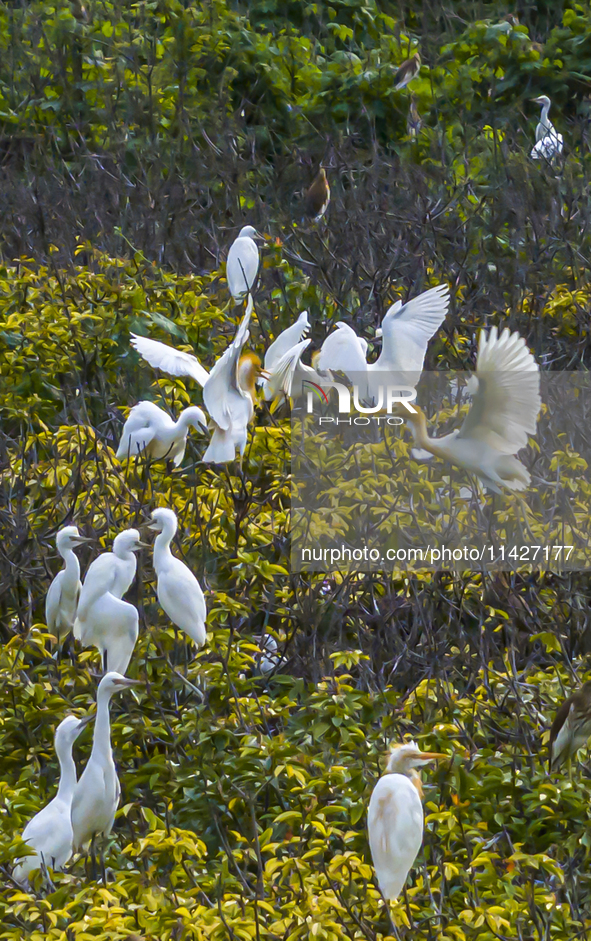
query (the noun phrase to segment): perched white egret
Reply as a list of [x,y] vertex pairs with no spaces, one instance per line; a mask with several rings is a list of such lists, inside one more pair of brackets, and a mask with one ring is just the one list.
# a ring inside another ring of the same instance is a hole
[[74,548],[90,541],[87,537],[82,536],[75,525],[71,525],[62,528],[58,533],[56,539],[56,545],[59,554],[66,564],[52,581],[46,596],[45,610],[47,627],[56,637],[59,644],[63,638],[73,627],[81,588],[80,575],[80,566]]
[[118,534],[113,543],[113,551],[104,553],[92,562],[87,571],[80,596],[73,635],[85,646],[96,646],[101,654],[104,672],[111,669],[124,675],[131,658],[138,634],[138,611],[133,605],[121,599],[129,588],[136,574],[137,562],[135,554],[143,545],[138,530],[128,529]]
[[70,816],[72,800],[76,783],[76,768],[72,753],[73,744],[92,717],[88,716],[81,719],[69,714],[58,726],[54,738],[55,749],[60,767],[60,776],[57,794],[50,802],[29,821],[24,830],[22,837],[35,852],[31,855],[18,860],[12,874],[15,881],[23,885],[28,885],[30,873],[39,868],[62,870],[72,853],[73,834]]
[[414,389],[421,375],[428,343],[445,319],[449,305],[449,287],[442,283],[405,303],[398,301],[389,308],[381,324],[382,350],[375,363],[366,363],[367,341],[357,335],[352,328],[341,322],[336,325],[337,329],[327,337],[322,346],[316,365],[320,372],[342,372],[358,384],[360,400],[378,399],[378,390],[394,373],[396,379]]
[[226,265],[226,276],[230,292],[236,302],[250,292],[256,279],[259,266],[259,250],[254,238],[260,238],[253,226],[248,225],[242,228],[229,250]]
[[584,747],[591,736],[591,681],[586,681],[581,688],[568,697],[558,710],[550,730],[550,770],[557,769],[567,760],[571,772],[571,758],[580,748]]
[[207,429],[207,418],[200,408],[193,406],[184,409],[176,422],[162,409],[150,401],[142,401],[132,408],[124,426],[116,456],[120,461],[144,451],[151,460],[170,459],[176,467],[181,464],[185,451],[189,427]]
[[531,480],[529,472],[513,455],[526,445],[530,434],[535,434],[538,414],[541,406],[539,368],[523,339],[506,328],[498,337],[496,327],[492,327],[488,336],[483,329],[480,333],[476,372],[469,382],[468,388],[472,395],[472,404],[461,428],[441,438],[430,438],[427,434],[426,417],[416,405],[416,415],[405,413],[404,418],[411,428],[416,446],[430,454],[448,461],[478,476],[489,489],[500,494],[502,486],[517,491],[525,490]]
[[113,758],[111,743],[109,705],[112,695],[132,686],[139,685],[139,681],[126,678],[113,670],[104,675],[99,684],[97,694],[97,707],[92,750],[83,772],[75,787],[71,805],[71,820],[73,835],[73,847],[75,851],[81,850],[96,836],[103,835],[108,836],[111,831],[120,796],[120,786]]
[[563,137],[555,128],[549,118],[549,112],[551,105],[549,97],[543,95],[533,99],[533,102],[542,106],[542,110],[540,120],[536,128],[536,142],[530,153],[531,159],[538,159],[543,158],[550,161],[556,156],[561,155],[563,148]]
[[424,825],[421,780],[416,769],[432,761],[449,756],[437,753],[421,752],[414,741],[396,746],[392,749],[384,775],[379,779],[371,795],[368,812],[368,825],[370,849],[380,889],[387,900],[397,899],[422,845]]
[[305,215],[312,218],[313,222],[319,222],[327,210],[330,200],[330,187],[327,178],[325,169],[321,167],[317,175],[305,195],[304,208]]
[[177,530],[178,522],[176,514],[170,508],[158,508],[152,513],[149,528],[158,532],[154,543],[153,562],[157,577],[157,595],[159,603],[172,622],[189,636],[197,646],[201,647],[206,641],[206,629],[205,624],[207,613],[205,598],[199,582],[184,562],[174,556],[170,549],[170,544]]
[[273,672],[277,667],[281,659],[278,653],[278,646],[274,637],[270,634],[266,634],[258,640],[261,651],[261,655],[257,658],[259,669],[262,675],[266,676]]
[[242,355],[242,350],[249,337],[249,322],[253,307],[252,295],[249,295],[245,314],[233,342],[216,363],[209,374],[193,355],[178,351],[160,342],[133,335],[132,344],[149,364],[174,376],[189,375],[203,386],[203,398],[214,425],[212,437],[203,459],[205,462],[218,463],[228,462],[235,459],[237,448],[243,455],[247,439],[247,427],[253,416],[256,397],[256,380],[261,371],[259,358],[250,353]]

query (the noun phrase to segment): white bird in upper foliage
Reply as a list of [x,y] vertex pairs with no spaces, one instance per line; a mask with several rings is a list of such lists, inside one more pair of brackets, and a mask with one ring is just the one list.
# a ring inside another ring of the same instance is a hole
[[128,529],[118,534],[113,543],[113,551],[104,553],[92,562],[87,571],[80,596],[73,635],[85,646],[96,646],[102,654],[103,671],[112,670],[124,674],[131,658],[138,634],[138,613],[136,607],[121,599],[135,578],[137,566],[136,552],[143,546],[139,532],[134,529]]
[[366,358],[368,342],[357,335],[353,329],[342,322],[337,324],[337,329],[327,337],[322,346],[316,364],[317,369],[321,372],[343,372],[359,386],[359,400],[379,399],[380,389],[396,380],[413,388],[418,383],[422,370],[428,343],[444,321],[449,305],[449,287],[442,283],[403,304],[399,300],[389,308],[381,324],[382,348],[379,358],[373,363],[368,364]]
[[60,767],[60,776],[57,794],[50,802],[31,819],[24,829],[22,837],[35,852],[31,855],[18,860],[12,874],[14,881],[27,886],[31,872],[38,868],[61,870],[72,855],[73,834],[70,816],[73,793],[76,786],[76,768],[72,753],[73,744],[83,729],[92,717],[88,716],[81,719],[69,714],[58,726],[54,739],[55,749]]
[[449,756],[437,753],[422,752],[414,742],[394,746],[390,755],[385,773],[378,781],[371,795],[368,812],[368,826],[371,854],[379,886],[384,897],[389,900],[396,899],[404,886],[409,872],[422,845],[424,826],[421,779],[416,769],[432,761]]
[[230,292],[236,302],[251,291],[257,276],[259,265],[259,251],[255,240],[258,236],[254,227],[249,225],[241,229],[238,236],[232,244],[228,253],[226,265],[226,276]]
[[189,427],[207,429],[207,418],[200,408],[193,406],[184,409],[176,422],[162,409],[150,401],[141,401],[131,409],[124,426],[116,456],[120,460],[135,456],[143,451],[152,460],[168,459],[173,461],[175,466],[180,465],[184,456]]
[[530,153],[531,159],[537,159],[544,158],[549,161],[562,153],[563,147],[563,136],[557,131],[552,123],[549,119],[549,112],[551,105],[549,97],[543,95],[531,100],[542,106],[542,110],[540,120],[536,128],[536,142]]
[[242,350],[249,337],[249,322],[253,307],[252,295],[249,295],[246,311],[232,343],[208,373],[193,355],[178,351],[160,342],[133,335],[132,345],[151,365],[175,376],[189,375],[203,386],[203,398],[214,425],[214,429],[209,445],[203,458],[204,462],[220,463],[229,462],[235,459],[237,449],[243,454],[246,446],[248,425],[253,416],[256,397],[256,380],[261,371],[260,360],[253,353],[242,354]]
[[199,582],[184,562],[172,555],[170,544],[178,528],[177,515],[170,508],[157,508],[151,515],[152,522],[148,524],[149,528],[158,532],[154,543],[153,562],[157,577],[157,595],[159,603],[172,622],[189,636],[197,646],[201,647],[206,641],[206,628],[205,624],[207,613],[205,598]]
[[73,550],[77,547],[90,541],[87,537],[82,536],[75,525],[71,525],[62,528],[58,533],[56,539],[56,545],[59,554],[66,564],[52,581],[46,596],[45,609],[47,626],[50,632],[55,635],[59,644],[63,638],[73,627],[76,615],[78,601],[81,589],[79,560]]
[[469,381],[467,391],[472,394],[472,404],[461,428],[441,438],[428,438],[425,414],[417,407],[415,415],[405,413],[404,417],[411,428],[417,447],[477,475],[490,490],[500,494],[502,486],[518,491],[524,490],[531,482],[529,471],[513,456],[528,443],[528,435],[535,435],[538,415],[541,405],[539,368],[523,339],[506,327],[498,338],[496,327],[492,327],[488,336],[483,329],[480,333],[476,371]]
[[99,684],[97,694],[97,707],[92,750],[83,772],[74,790],[71,806],[71,820],[73,835],[73,849],[79,851],[98,835],[108,836],[111,831],[120,797],[120,785],[113,758],[111,743],[109,706],[112,695],[132,686],[139,685],[139,681],[126,678],[115,671],[110,671],[104,675]]

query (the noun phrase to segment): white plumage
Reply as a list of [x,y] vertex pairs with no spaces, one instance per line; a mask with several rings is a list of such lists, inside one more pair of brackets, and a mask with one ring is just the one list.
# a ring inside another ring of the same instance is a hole
[[135,578],[137,566],[136,552],[142,547],[139,532],[133,528],[118,534],[113,543],[113,551],[104,553],[92,562],[87,571],[79,599],[77,616],[74,626],[74,636],[85,646],[96,646],[101,653],[104,671],[111,670],[124,674],[131,658],[138,634],[138,615],[137,608],[121,599]]
[[308,316],[308,312],[304,311],[299,316],[296,322],[281,332],[275,340],[270,345],[265,353],[263,366],[265,372],[271,374],[279,361],[298,344],[309,333],[310,327]]
[[543,158],[550,162],[555,157],[560,155],[563,150],[563,137],[555,128],[549,118],[549,112],[551,105],[550,99],[546,96],[540,96],[532,100],[542,106],[542,110],[540,120],[536,128],[536,142],[530,153],[531,159],[538,159]]
[[175,466],[180,465],[184,456],[189,427],[207,429],[207,418],[200,408],[193,406],[184,409],[176,422],[162,409],[150,401],[142,401],[132,408],[124,426],[116,456],[121,460],[135,456],[143,451],[153,460],[167,459],[172,460]]
[[422,845],[424,825],[423,821],[422,792],[419,775],[415,769],[429,762],[447,756],[437,753],[422,753],[414,742],[393,747],[385,773],[378,781],[371,795],[368,811],[368,832],[372,859],[381,891],[386,899],[393,900],[397,898]]
[[257,235],[255,228],[249,225],[242,228],[229,250],[226,265],[226,276],[230,292],[235,301],[239,300],[245,295],[251,291],[257,276],[259,265],[259,250],[254,240]]
[[27,886],[31,872],[41,867],[62,870],[72,854],[73,832],[70,818],[72,799],[76,783],[76,768],[72,754],[73,744],[90,719],[86,717],[81,720],[71,714],[60,723],[55,733],[54,744],[60,767],[60,777],[57,795],[29,821],[23,832],[22,839],[28,843],[36,853],[18,860],[12,874],[15,881]]
[[71,525],[63,528],[57,533],[56,544],[58,552],[65,564],[61,571],[54,578],[47,593],[45,606],[46,622],[49,631],[56,636],[59,643],[68,632],[72,629],[74,624],[81,587],[80,578],[80,566],[74,548],[90,541],[85,537],[80,535],[76,526]]
[[176,515],[170,508],[158,508],[152,514],[149,528],[158,531],[154,544],[153,562],[157,577],[157,595],[159,603],[172,622],[189,636],[198,647],[202,646],[206,639],[206,629],[205,624],[207,613],[205,599],[199,582],[183,561],[171,555],[170,544],[177,530],[178,522]]
[[538,414],[541,406],[539,368],[523,339],[506,328],[499,337],[496,327],[492,327],[488,338],[484,330],[480,332],[476,372],[468,384],[474,398],[461,429],[441,438],[428,438],[425,415],[418,408],[416,416],[405,414],[418,447],[476,474],[490,490],[501,494],[501,486],[517,491],[524,490],[531,481],[529,472],[513,455],[528,443],[528,435],[535,434]]
[[139,685],[137,681],[125,678],[117,672],[110,671],[101,679],[97,693],[97,708],[92,751],[84,770],[74,790],[71,806],[71,819],[73,838],[73,847],[75,851],[81,850],[94,836],[101,835],[108,836],[111,831],[120,796],[120,786],[113,758],[111,744],[109,706],[112,694],[135,685]]
[[368,364],[366,358],[368,343],[349,326],[341,322],[336,325],[337,329],[327,337],[322,346],[316,366],[321,371],[342,372],[358,385],[360,400],[377,400],[379,387],[399,381],[403,385],[414,388],[420,379],[428,343],[442,324],[449,306],[449,287],[443,283],[403,304],[399,300],[389,308],[381,324],[382,348],[379,358],[373,363]]

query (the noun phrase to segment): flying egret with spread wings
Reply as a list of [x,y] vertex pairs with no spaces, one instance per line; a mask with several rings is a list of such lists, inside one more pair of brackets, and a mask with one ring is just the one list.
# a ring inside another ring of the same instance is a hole
[[116,693],[133,686],[140,685],[138,681],[126,678],[113,670],[103,676],[98,687],[97,696],[97,707],[92,750],[83,772],[75,787],[71,805],[71,819],[74,851],[79,851],[98,835],[108,836],[111,831],[119,802],[121,789],[113,758],[109,709],[111,697]]
[[136,575],[137,561],[135,553],[143,546],[139,532],[134,529],[128,529],[118,534],[113,543],[113,551],[104,553],[92,562],[86,573],[80,596],[73,635],[85,646],[95,646],[100,650],[104,672],[111,670],[124,674],[129,663],[138,635],[138,612],[134,605],[122,600],[122,596],[127,592]]
[[420,379],[428,343],[444,321],[449,305],[449,287],[443,283],[402,304],[399,300],[389,308],[381,324],[382,350],[375,363],[367,363],[367,341],[361,337],[349,326],[341,322],[336,325],[337,329],[327,337],[321,348],[316,367],[321,372],[342,372],[358,385],[360,399],[371,401],[378,399],[378,388],[396,381],[414,388]]
[[475,474],[492,492],[501,493],[501,486],[516,491],[523,491],[531,482],[530,474],[514,455],[527,444],[529,435],[535,435],[538,415],[541,405],[539,368],[522,337],[506,328],[498,337],[496,327],[492,327],[488,336],[483,329],[480,333],[476,372],[469,382],[468,388],[472,395],[472,404],[461,428],[441,438],[430,438],[427,433],[426,416],[416,405],[416,414],[405,413],[406,422],[410,425],[417,447]]
[[379,779],[371,795],[368,811],[368,829],[371,854],[379,886],[384,897],[389,900],[395,900],[402,890],[410,870],[422,846],[424,825],[421,781],[417,768],[437,759],[450,757],[440,753],[422,752],[414,742],[394,746],[389,757],[385,773]]
[[203,460],[212,463],[225,463],[235,459],[237,449],[243,455],[246,445],[248,424],[252,420],[256,398],[256,381],[261,371],[260,360],[253,353],[241,354],[249,335],[249,324],[253,306],[252,296],[249,294],[246,311],[232,343],[216,363],[210,373],[201,365],[195,356],[175,349],[160,342],[132,334],[132,345],[150,365],[174,376],[189,376],[203,386],[203,399],[213,423],[214,430]]
[[60,768],[60,776],[57,795],[29,821],[23,832],[22,839],[29,844],[34,853],[17,861],[12,874],[15,881],[26,886],[33,871],[40,868],[62,870],[72,854],[73,834],[70,816],[72,800],[76,783],[76,768],[72,753],[73,744],[92,717],[88,716],[81,719],[69,714],[59,725],[55,733],[54,744]]
[[157,577],[157,595],[159,603],[172,622],[189,636],[198,647],[202,647],[206,639],[206,629],[205,624],[207,613],[206,604],[202,589],[197,579],[184,562],[174,556],[171,551],[170,544],[178,528],[178,521],[175,512],[168,508],[158,508],[152,513],[149,528],[158,532],[154,543],[153,562]]
[[77,527],[70,524],[59,531],[56,538],[56,544],[58,552],[65,564],[61,571],[55,576],[47,592],[45,605],[46,623],[50,632],[55,635],[59,643],[72,628],[74,624],[81,587],[80,576],[80,564],[73,549],[92,540],[79,534]]
[[125,423],[116,455],[120,461],[144,452],[152,460],[168,459],[173,461],[175,466],[179,466],[184,456],[189,427],[207,429],[207,418],[200,408],[193,406],[184,409],[176,422],[162,409],[150,401],[141,401],[132,408]]

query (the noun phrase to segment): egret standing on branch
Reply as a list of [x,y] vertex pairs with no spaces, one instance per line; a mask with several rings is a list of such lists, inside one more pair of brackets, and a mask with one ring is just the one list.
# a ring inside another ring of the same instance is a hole
[[57,551],[66,564],[54,578],[47,593],[45,606],[46,622],[49,631],[55,635],[59,644],[66,634],[73,628],[81,589],[79,560],[73,550],[77,547],[92,540],[80,535],[76,526],[71,525],[63,528],[58,532],[56,539]]
[[370,849],[379,886],[384,897],[389,900],[396,899],[404,886],[406,879],[422,845],[424,824],[422,801],[423,794],[420,777],[416,769],[432,761],[449,757],[443,754],[422,752],[414,742],[394,746],[390,754],[385,773],[378,781],[371,795],[368,812],[368,825]]
[[572,756],[581,748],[585,746],[591,734],[591,681],[586,681],[580,689],[567,698],[558,710],[551,728],[549,745],[550,749],[550,770],[555,770],[568,760],[570,774]]
[[253,226],[248,225],[242,228],[229,250],[226,265],[226,275],[229,289],[234,301],[238,301],[251,291],[256,279],[259,267],[259,252],[255,239],[260,237]]
[[31,872],[38,868],[61,870],[72,855],[73,835],[71,820],[71,805],[76,783],[76,768],[72,753],[73,744],[92,717],[88,716],[80,719],[70,714],[59,724],[54,737],[55,749],[60,767],[60,779],[56,796],[26,824],[22,838],[34,850],[34,854],[18,860],[12,874],[15,881],[27,886]]
[[417,447],[475,474],[492,492],[501,493],[501,486],[517,491],[525,490],[531,481],[530,473],[513,455],[528,444],[528,435],[535,435],[538,415],[541,405],[539,368],[522,337],[506,328],[498,338],[497,328],[493,326],[488,337],[483,329],[480,333],[476,373],[469,381],[468,390],[472,395],[472,404],[461,428],[441,438],[430,438],[427,434],[426,418],[422,410],[415,406],[416,414],[405,413],[405,418],[412,431]]
[[536,142],[530,153],[531,159],[537,159],[544,158],[549,161],[562,153],[563,147],[563,136],[557,132],[549,118],[549,112],[551,105],[549,97],[543,95],[536,98],[532,99],[533,102],[542,106],[542,110],[540,120],[536,128]]
[[120,461],[143,452],[152,460],[170,459],[176,467],[181,464],[185,451],[188,431],[191,426],[197,429],[207,430],[207,418],[200,408],[193,406],[184,409],[176,422],[162,409],[150,401],[142,401],[132,408],[124,426],[116,456]]
[[153,562],[157,577],[157,595],[159,603],[172,622],[187,634],[198,647],[202,647],[206,639],[206,629],[205,624],[207,613],[205,599],[199,582],[184,562],[174,557],[170,549],[170,544],[177,530],[178,522],[175,512],[168,508],[158,508],[151,515],[152,522],[148,524],[149,528],[158,532],[154,543]]
[[139,685],[139,681],[129,679],[112,670],[101,679],[97,693],[97,709],[92,750],[88,761],[74,791],[71,808],[71,817],[74,850],[79,851],[98,835],[108,836],[111,831],[120,797],[120,785],[113,758],[111,743],[109,708],[112,695],[132,686]]

